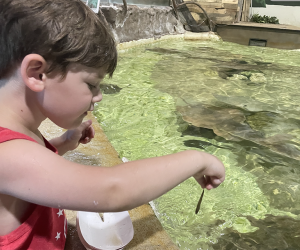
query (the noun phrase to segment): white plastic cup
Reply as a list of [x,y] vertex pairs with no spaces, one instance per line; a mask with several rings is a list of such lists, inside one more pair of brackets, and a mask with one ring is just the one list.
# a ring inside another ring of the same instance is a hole
[[104,222],[100,217],[99,213],[78,211],[77,214],[76,226],[80,240],[87,250],[121,250],[132,240],[134,233],[132,222],[129,215],[128,211],[113,213],[103,213]]

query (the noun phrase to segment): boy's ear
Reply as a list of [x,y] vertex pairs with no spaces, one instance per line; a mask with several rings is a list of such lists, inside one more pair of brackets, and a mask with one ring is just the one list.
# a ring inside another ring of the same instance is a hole
[[43,91],[45,86],[44,85],[43,76],[46,69],[47,64],[44,58],[41,56],[37,54],[30,54],[26,56],[25,56],[21,64],[21,74],[23,81],[26,85],[26,86],[32,90],[32,91],[37,92]]

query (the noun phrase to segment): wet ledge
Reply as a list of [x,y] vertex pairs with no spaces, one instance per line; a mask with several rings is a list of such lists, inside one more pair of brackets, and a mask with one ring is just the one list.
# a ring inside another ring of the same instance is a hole
[[216,41],[223,40],[214,32],[205,32],[197,33],[186,31],[184,34],[168,35],[161,36],[161,37],[157,39],[153,38],[136,40],[131,41],[118,44],[117,46],[118,50],[123,50],[142,45],[150,44],[164,40],[176,39],[191,40],[200,40],[202,41],[207,40]]

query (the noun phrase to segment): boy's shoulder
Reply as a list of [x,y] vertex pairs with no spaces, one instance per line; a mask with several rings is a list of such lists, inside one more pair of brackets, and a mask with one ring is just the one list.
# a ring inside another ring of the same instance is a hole
[[36,142],[34,139],[29,136],[19,132],[15,131],[12,130],[7,128],[1,127],[0,128],[0,143],[17,139],[23,139],[31,141]]
[[[57,151],[51,144],[45,140],[41,139],[37,135],[32,136],[32,137],[23,133],[4,127],[0,127],[0,156],[1,160],[0,169],[0,192],[6,189],[13,183],[16,190],[19,188],[18,185],[24,185],[27,181],[29,183],[32,179],[34,172],[36,172],[36,176],[38,179],[39,166],[44,168],[49,167],[49,164],[42,164],[41,161],[46,162],[51,162],[53,157],[59,157],[55,154]],[[22,183],[23,180],[25,183]]]
[[32,164],[36,155],[40,155],[45,149],[44,147],[40,145],[34,140],[28,136],[15,132],[12,134],[8,131],[2,130],[0,133],[0,156],[1,160],[0,169],[0,193],[1,191],[1,187],[7,182],[12,181],[12,178],[17,178],[24,173],[25,168],[28,172],[30,166],[34,167],[34,164]]

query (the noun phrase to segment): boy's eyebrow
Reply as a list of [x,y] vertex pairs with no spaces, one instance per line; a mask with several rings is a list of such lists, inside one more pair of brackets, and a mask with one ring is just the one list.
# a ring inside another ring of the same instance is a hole
[[107,73],[104,74],[100,72],[98,72],[97,77],[100,81],[103,80],[106,74]]

